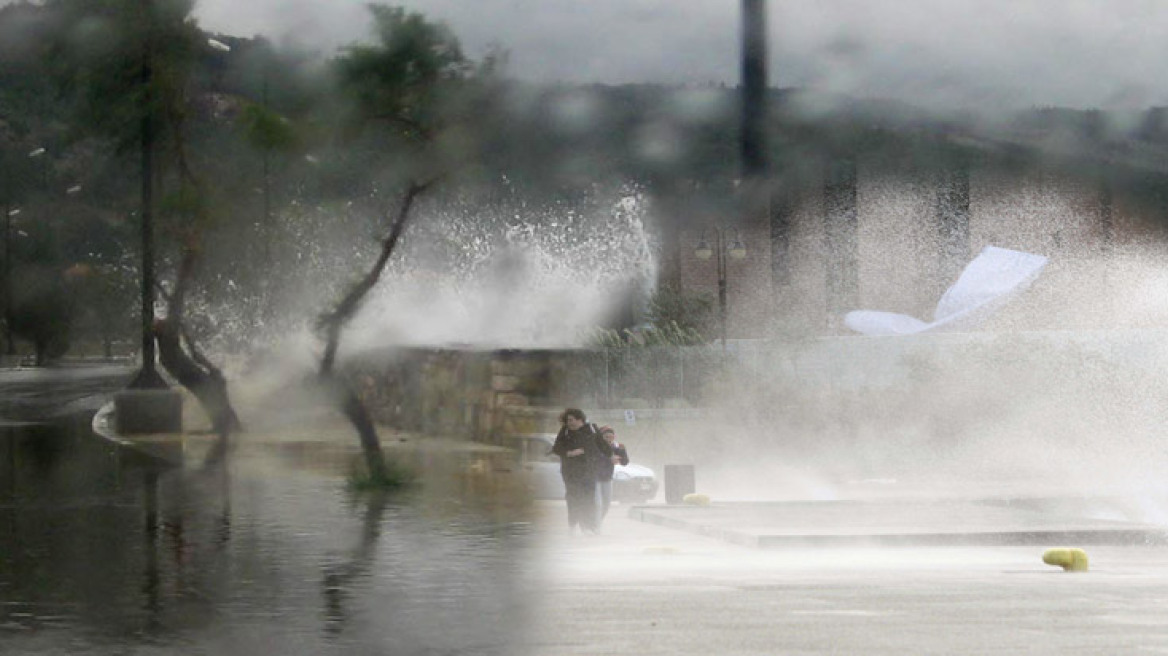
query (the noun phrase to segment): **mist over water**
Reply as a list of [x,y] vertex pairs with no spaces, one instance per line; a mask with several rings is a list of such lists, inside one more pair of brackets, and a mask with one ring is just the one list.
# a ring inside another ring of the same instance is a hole
[[[634,188],[578,206],[563,204],[539,208],[422,208],[405,233],[398,255],[344,336],[344,349],[354,352],[393,345],[468,345],[501,348],[563,347],[585,345],[598,326],[613,325],[616,315],[641,310],[656,285],[657,249],[646,226],[649,200]],[[346,261],[351,275],[371,263],[376,253],[364,252]],[[330,258],[320,277],[332,280],[332,289],[344,284]],[[329,299],[326,290],[318,290],[321,304]]]
[[[833,499],[920,495],[1062,495],[1122,499],[1099,511],[1144,521],[1168,521],[1162,433],[1168,410],[1165,273],[1168,252],[1154,228],[1105,247],[1092,240],[1072,188],[1049,185],[1035,189],[994,188],[992,178],[980,180],[981,220],[972,227],[972,253],[989,244],[1046,255],[1051,260],[1036,282],[973,332],[894,337],[826,336],[815,320],[823,299],[799,298],[786,318],[760,340],[735,341],[725,373],[706,382],[701,399],[680,404],[700,411],[683,420],[642,420],[624,433],[636,461],[661,471],[665,464],[694,463],[701,491],[722,499]],[[424,209],[409,231],[392,269],[344,336],[346,354],[402,345],[527,348],[585,346],[590,328],[602,324],[632,298],[646,299],[656,285],[657,248],[646,226],[655,207],[635,189],[583,205],[471,210]],[[921,190],[876,179],[860,189],[873,204],[861,219],[859,267],[866,282],[860,307],[908,313],[927,320],[952,277],[934,266],[938,244],[920,217],[933,209]],[[305,329],[292,339],[304,370],[313,368],[315,344]],[[823,261],[795,253],[795,278],[822,276]],[[669,398],[663,373],[659,396]]]
[[[537,204],[422,204],[381,280],[342,335],[341,359],[402,347],[489,349],[571,348],[592,346],[600,329],[618,328],[641,312],[657,284],[658,246],[646,223],[652,205],[642,190],[629,186],[570,203],[566,201]],[[333,402],[306,385],[319,366],[323,345],[313,329],[311,318],[338,301],[342,289],[377,258],[373,239],[358,240],[359,246],[334,238],[302,242],[274,296],[282,302],[274,314],[292,320],[276,320],[264,328],[271,336],[264,348],[223,358],[233,377],[235,394],[252,413],[248,424],[272,431],[289,429],[334,413]],[[246,333],[248,322],[229,307],[208,309],[218,325]]]

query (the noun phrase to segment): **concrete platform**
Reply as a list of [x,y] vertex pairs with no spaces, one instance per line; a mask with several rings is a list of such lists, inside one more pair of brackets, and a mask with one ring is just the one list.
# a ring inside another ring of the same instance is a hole
[[1168,545],[1168,526],[1129,520],[1122,500],[1102,498],[1034,497],[1028,498],[951,499],[883,499],[867,501],[805,501],[716,503],[709,506],[667,505],[634,506],[629,512],[630,519],[719,539],[734,544],[758,548],[857,547],[882,546],[1007,546],[1064,544],[1089,545]]
[[182,432],[183,406],[183,396],[179,391],[172,389],[128,389],[115,392],[113,396],[116,416],[116,425],[119,433],[125,435],[135,435]]
[[[543,656],[680,656],[797,654],[803,656],[862,654],[866,656],[1028,654],[1047,656],[1168,653],[1168,625],[1161,610],[1168,593],[1168,550],[1163,546],[1092,546],[1090,572],[1067,572],[1042,562],[1043,549],[1063,544],[1015,546],[954,546],[757,549],[629,518],[628,509],[615,505],[600,536],[570,534],[563,502],[538,502],[534,533],[539,551],[532,558],[534,585],[529,652]],[[643,507],[638,512],[668,513],[668,507]]]

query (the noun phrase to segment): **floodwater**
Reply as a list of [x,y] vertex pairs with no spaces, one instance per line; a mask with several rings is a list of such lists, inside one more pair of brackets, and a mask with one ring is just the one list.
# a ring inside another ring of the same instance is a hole
[[432,450],[401,457],[426,459],[419,479],[408,491],[380,496],[352,492],[345,477],[356,454],[352,446],[334,442],[245,440],[226,467],[203,468],[197,442],[186,447],[186,465],[162,469],[130,456],[84,430],[14,428],[0,434],[0,651],[6,654],[496,654],[522,653],[515,643],[524,623],[531,506],[517,490],[477,484],[466,457]]

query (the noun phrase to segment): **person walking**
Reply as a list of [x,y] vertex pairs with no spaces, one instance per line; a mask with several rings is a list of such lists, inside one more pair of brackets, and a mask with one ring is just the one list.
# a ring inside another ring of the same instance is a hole
[[599,429],[603,442],[597,468],[597,480],[598,527],[607,515],[612,500],[613,478],[616,465],[629,465],[629,459],[626,447],[616,441],[616,434],[613,428],[606,425]]
[[551,450],[561,458],[561,475],[565,485],[569,527],[574,532],[576,528],[595,533],[598,529],[598,516],[596,502],[597,466],[604,453],[600,444],[604,442],[600,437],[595,425],[587,423],[586,417],[582,410],[568,407],[560,416],[561,427]]

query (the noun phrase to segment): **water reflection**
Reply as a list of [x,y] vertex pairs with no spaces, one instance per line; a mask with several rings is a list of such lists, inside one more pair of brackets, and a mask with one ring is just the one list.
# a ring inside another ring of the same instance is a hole
[[[353,495],[344,484],[348,463],[359,455],[348,445],[257,445],[240,447],[225,464],[207,467],[159,469],[111,455],[101,442],[60,434],[5,436],[3,457],[7,467],[0,506],[0,651],[6,653],[270,653],[303,654],[340,653],[518,653],[515,643],[526,616],[520,577],[529,543],[526,502],[503,486],[467,483],[467,457],[420,450],[402,452],[429,464],[417,485],[406,493]],[[83,486],[63,472],[89,472]],[[58,440],[51,448],[36,441]]]
[[388,501],[389,494],[382,492],[371,492],[366,499],[362,535],[359,543],[348,560],[337,563],[326,563],[323,568],[322,588],[324,601],[325,632],[332,636],[340,635],[344,630],[352,610],[346,607],[353,588],[365,582],[374,563],[377,543],[381,533],[381,524]]

